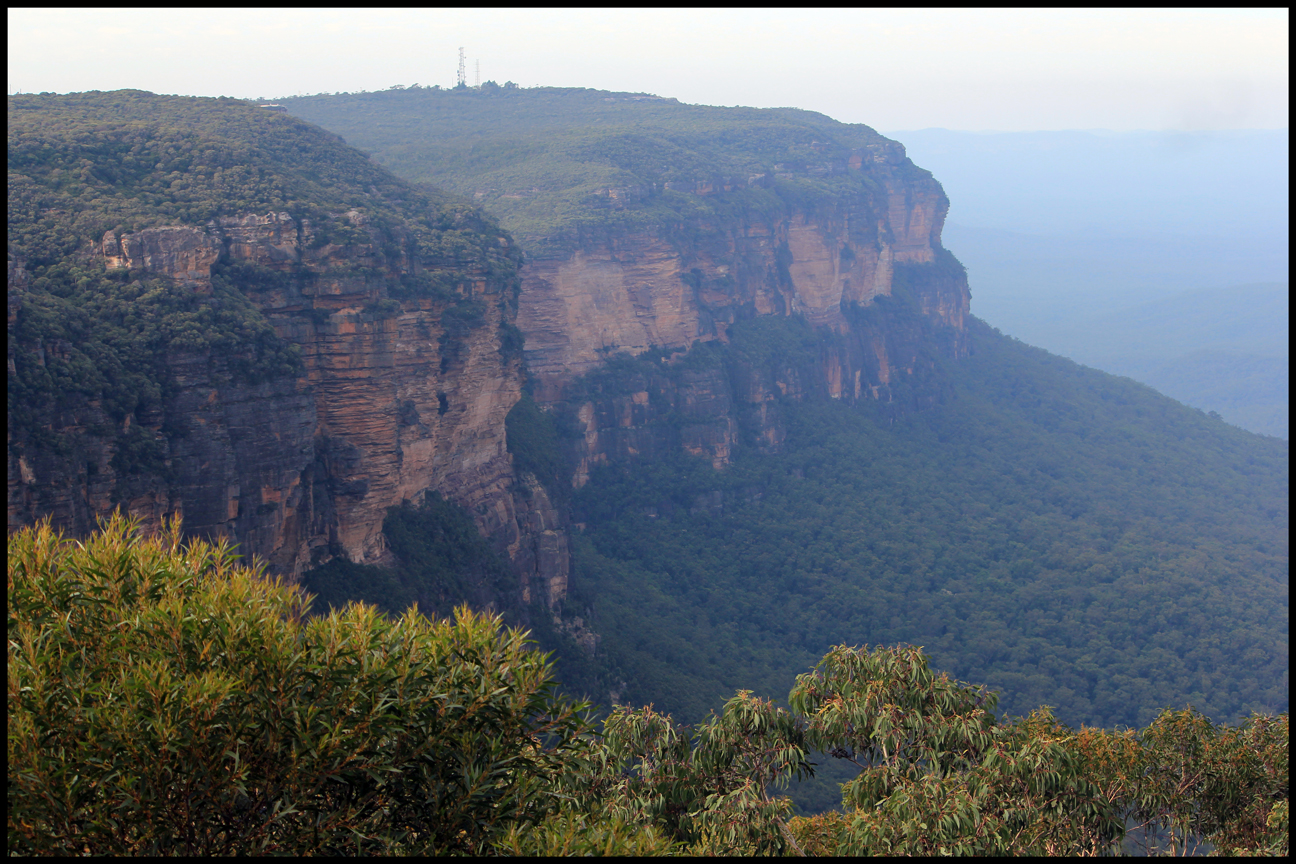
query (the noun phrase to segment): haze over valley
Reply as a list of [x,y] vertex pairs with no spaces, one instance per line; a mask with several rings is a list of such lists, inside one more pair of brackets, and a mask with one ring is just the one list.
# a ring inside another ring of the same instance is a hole
[[1013,336],[1105,371],[1130,376],[1194,407],[1218,412],[1231,423],[1265,434],[1287,437],[1288,373],[1289,138],[1286,130],[1171,132],[1060,132],[976,133],[931,129],[888,134],[904,143],[911,157],[939,176],[953,202],[944,236],[970,270],[978,315]]

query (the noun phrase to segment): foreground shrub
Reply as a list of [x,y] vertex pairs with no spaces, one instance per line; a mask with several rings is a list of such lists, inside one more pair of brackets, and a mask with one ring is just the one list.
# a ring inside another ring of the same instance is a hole
[[85,542],[68,542],[44,525],[11,535],[8,546],[8,841],[11,854],[364,854],[483,853],[515,827],[541,822],[555,808],[550,779],[586,725],[576,706],[555,699],[548,657],[530,651],[521,631],[501,631],[498,618],[458,609],[454,621],[428,620],[413,610],[393,621],[362,604],[307,621],[308,597],[238,563],[227,543],[181,542],[178,521],[153,538],[140,538],[136,522],[115,515]]
[[637,709],[617,706],[604,721],[601,735],[586,752],[571,760],[558,784],[580,809],[583,805],[589,817],[646,825],[690,855],[779,855],[798,852],[795,838],[786,828],[791,809],[790,799],[769,795],[771,787],[785,787],[792,779],[813,774],[799,726],[794,716],[747,691],[739,691],[720,712],[695,728],[679,725],[650,706]]
[[1238,726],[1217,724],[1196,710],[1165,710],[1144,730],[1072,729],[1056,720],[1046,705],[1023,718],[996,720],[995,695],[932,672],[920,648],[835,646],[812,672],[798,677],[788,702],[806,721],[805,743],[858,766],[859,774],[841,788],[843,813],[791,820],[789,828],[810,854],[917,854],[1100,855],[1124,849],[1147,855],[1182,855],[1211,843],[1219,853],[1237,855],[1286,855],[1288,850],[1288,715],[1253,715]]
[[632,856],[637,857],[661,857],[681,854],[682,846],[665,837],[651,824],[602,809],[593,803],[590,813],[583,808],[564,809],[535,826],[515,825],[496,845],[496,851],[504,855],[534,857]]
[[[306,620],[310,597],[239,564],[226,543],[181,542],[177,521],[152,538],[139,538],[136,522],[114,515],[86,542],[67,542],[44,525],[9,537],[8,843],[12,854],[503,854],[507,855],[834,854],[1106,854],[1128,846],[1150,854],[1182,854],[1206,842],[1227,855],[1287,855],[1289,715],[1254,715],[1237,727],[1216,724],[1196,711],[1165,711],[1144,730],[1069,729],[1045,707],[1015,720],[996,720],[994,695],[932,672],[920,647],[834,647],[789,693],[790,712],[742,690],[705,723],[691,729],[648,707],[615,707],[596,736],[576,705],[555,698],[551,665],[516,630],[501,631],[498,618],[457,609],[454,620],[427,620],[413,609],[395,621],[362,604]],[[770,792],[814,771],[806,753],[816,748],[858,767],[858,775],[842,787],[842,813],[790,819],[790,802]]]
[[797,823],[811,846],[837,838],[839,853],[924,855],[1005,854],[1041,855],[1091,853],[1105,849],[1123,833],[1119,811],[1081,771],[1080,760],[1055,737],[1040,731],[1052,722],[1046,708],[1017,724],[999,724],[994,717],[995,695],[932,672],[921,649],[912,647],[835,647],[811,673],[800,675],[788,701],[795,711],[808,718],[807,741],[861,769],[857,777],[842,787],[847,823]]
[[[1082,771],[1097,782],[1105,799],[1119,803],[1130,823],[1127,849],[1141,855],[1186,855],[1206,841],[1221,855],[1288,855],[1289,714],[1269,715],[1255,713],[1236,726],[1216,723],[1192,708],[1177,711],[1166,709],[1146,729],[1109,731],[1087,728],[1067,737],[1067,745],[1081,760]],[[1056,731],[1071,733],[1067,728],[1055,723]]]

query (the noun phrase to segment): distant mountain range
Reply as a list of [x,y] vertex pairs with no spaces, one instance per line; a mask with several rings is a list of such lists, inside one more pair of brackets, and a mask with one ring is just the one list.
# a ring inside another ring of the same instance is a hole
[[1055,332],[1053,350],[1080,362],[1144,382],[1188,405],[1220,413],[1224,418],[1244,428],[1284,438],[1288,437],[1288,398],[1289,285],[1285,282],[1183,292],[1132,307],[1062,323]]

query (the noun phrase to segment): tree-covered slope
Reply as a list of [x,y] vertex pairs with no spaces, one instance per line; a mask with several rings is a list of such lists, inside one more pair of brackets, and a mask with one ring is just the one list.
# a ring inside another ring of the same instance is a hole
[[939,668],[1002,691],[1001,708],[1017,714],[1048,703],[1066,723],[1106,726],[1147,724],[1161,707],[1191,705],[1223,721],[1287,708],[1287,444],[1243,432],[1130,381],[1085,368],[1007,338],[977,321],[973,357],[943,369],[953,387],[941,405],[896,419],[871,405],[856,408],[826,400],[783,404],[789,430],[782,453],[738,452],[730,469],[718,472],[696,460],[630,461],[600,469],[575,497],[575,518],[585,525],[577,540],[571,599],[603,637],[604,682],[624,683],[622,698],[698,720],[739,686],[776,698],[788,689],[794,675],[835,643],[923,645]]
[[[855,190],[868,180],[844,168],[860,151],[900,148],[863,124],[843,124],[824,115],[795,109],[763,109],[688,105],[654,96],[574,88],[505,89],[487,83],[479,89],[416,88],[378,92],[294,97],[278,100],[291,113],[338,133],[398,175],[418,183],[428,183],[470,197],[498,218],[532,255],[563,252],[584,233],[619,228],[665,227],[726,207],[755,213]],[[700,185],[717,191],[730,188],[722,203],[692,194]],[[929,173],[904,162],[905,169],[927,177]]]

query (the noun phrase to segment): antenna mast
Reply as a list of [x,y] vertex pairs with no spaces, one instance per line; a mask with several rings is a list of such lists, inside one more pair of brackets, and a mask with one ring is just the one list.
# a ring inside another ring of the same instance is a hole
[[480,61],[479,59],[475,61],[475,87],[480,90]]
[[459,59],[457,81],[457,85],[461,87],[466,86],[465,59],[463,47],[459,47]]

